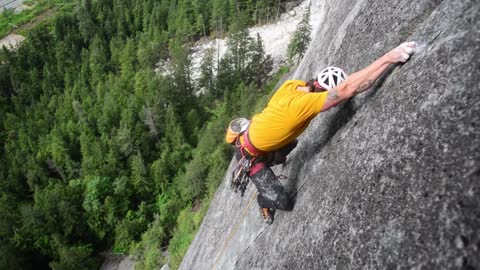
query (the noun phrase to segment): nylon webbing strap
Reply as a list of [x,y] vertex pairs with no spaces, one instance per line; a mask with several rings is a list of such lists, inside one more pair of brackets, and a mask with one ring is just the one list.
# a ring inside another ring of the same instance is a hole
[[266,153],[254,147],[249,138],[249,129],[247,129],[242,135],[243,146],[244,146],[248,153],[252,155],[253,156],[257,157]]

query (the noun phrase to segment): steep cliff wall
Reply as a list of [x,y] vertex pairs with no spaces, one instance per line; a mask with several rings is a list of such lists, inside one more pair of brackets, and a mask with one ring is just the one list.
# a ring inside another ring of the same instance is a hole
[[369,91],[332,110],[317,116],[303,135],[297,148],[289,157],[286,166],[277,166],[274,171],[289,177],[284,182],[288,189],[298,193],[294,210],[290,212],[278,211],[273,225],[266,225],[260,219],[253,184],[242,199],[229,188],[229,172],[220,187],[201,228],[182,263],[181,269],[384,269],[402,268],[429,269],[480,269],[480,40],[479,1],[361,1],[322,1],[323,11],[311,16],[322,16],[321,24],[304,59],[292,78],[307,79],[327,65],[337,65],[351,73],[364,67],[390,49],[407,40],[419,41],[419,51],[404,65],[395,67]]

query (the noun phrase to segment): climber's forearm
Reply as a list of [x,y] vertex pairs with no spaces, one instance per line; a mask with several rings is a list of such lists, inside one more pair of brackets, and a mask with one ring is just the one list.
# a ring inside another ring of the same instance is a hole
[[387,54],[385,55],[375,61],[367,67],[349,76],[342,84],[344,84],[343,86],[339,85],[339,94],[342,99],[347,99],[355,95],[365,91],[369,89],[375,82],[385,71],[392,63],[389,59]]
[[415,42],[405,42],[398,46],[381,57],[364,69],[351,75],[351,76],[344,81],[345,86],[339,89],[340,96],[345,98],[349,98],[366,90],[370,88],[375,82],[385,71],[391,64],[400,63],[404,63],[409,59],[411,54],[413,54],[415,46]]
[[321,111],[325,111],[336,106],[349,98],[370,88],[375,82],[385,71],[391,64],[406,62],[414,52],[415,42],[405,42],[387,53],[365,68],[349,76],[348,78],[335,88],[329,90],[327,98],[322,107]]
[[366,90],[370,88],[371,86],[381,75],[388,67],[390,63],[387,58],[383,56],[364,69],[355,73],[351,75],[343,82],[335,88],[328,91],[327,99],[322,108],[322,111],[325,111],[340,104],[353,96]]

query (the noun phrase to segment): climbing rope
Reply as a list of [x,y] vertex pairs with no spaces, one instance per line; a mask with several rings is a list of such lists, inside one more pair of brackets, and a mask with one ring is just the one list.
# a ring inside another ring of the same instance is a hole
[[248,204],[244,210],[241,216],[239,221],[236,225],[223,244],[219,254],[217,256],[214,262],[212,269],[215,270],[216,268],[216,266],[223,253],[228,245],[228,244],[239,227],[248,209],[249,209],[257,194],[257,192],[254,192]]
[[[235,262],[234,266],[236,266],[241,259],[242,259],[244,255],[248,250],[252,244],[253,243],[261,236],[264,231],[265,230],[263,230],[259,232],[255,238],[247,247],[238,258]],[[295,193],[295,197],[301,189],[302,189],[306,182],[308,182],[308,178],[307,180],[304,180],[303,183],[300,184]],[[283,216],[283,212],[280,212],[276,217],[276,219],[281,218],[279,217]],[[283,178],[279,178],[282,179],[289,178],[283,175],[279,175],[285,177]]]
[[244,255],[248,250],[252,244],[253,243],[257,240],[264,231],[265,230],[265,226],[264,229],[260,231],[257,235],[254,240],[251,241],[251,242],[238,258],[235,262],[234,266],[236,266],[240,260],[241,259],[242,259]]

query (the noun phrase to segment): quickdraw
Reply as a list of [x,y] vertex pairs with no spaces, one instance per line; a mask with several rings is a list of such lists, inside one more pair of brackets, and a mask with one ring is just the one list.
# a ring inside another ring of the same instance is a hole
[[232,177],[231,186],[236,194],[239,190],[242,198],[244,194],[250,180],[249,173],[251,166],[252,161],[251,161],[244,156],[243,156],[238,163],[237,167],[233,170],[232,175]]
[[232,172],[232,176],[231,187],[233,188],[235,193],[240,191],[242,198],[248,185],[250,180],[251,171],[253,162],[255,161],[256,157],[248,158],[244,151],[245,146],[240,143],[240,139],[238,138],[235,143],[235,147],[239,149],[242,156],[238,162],[237,166],[235,168]]

